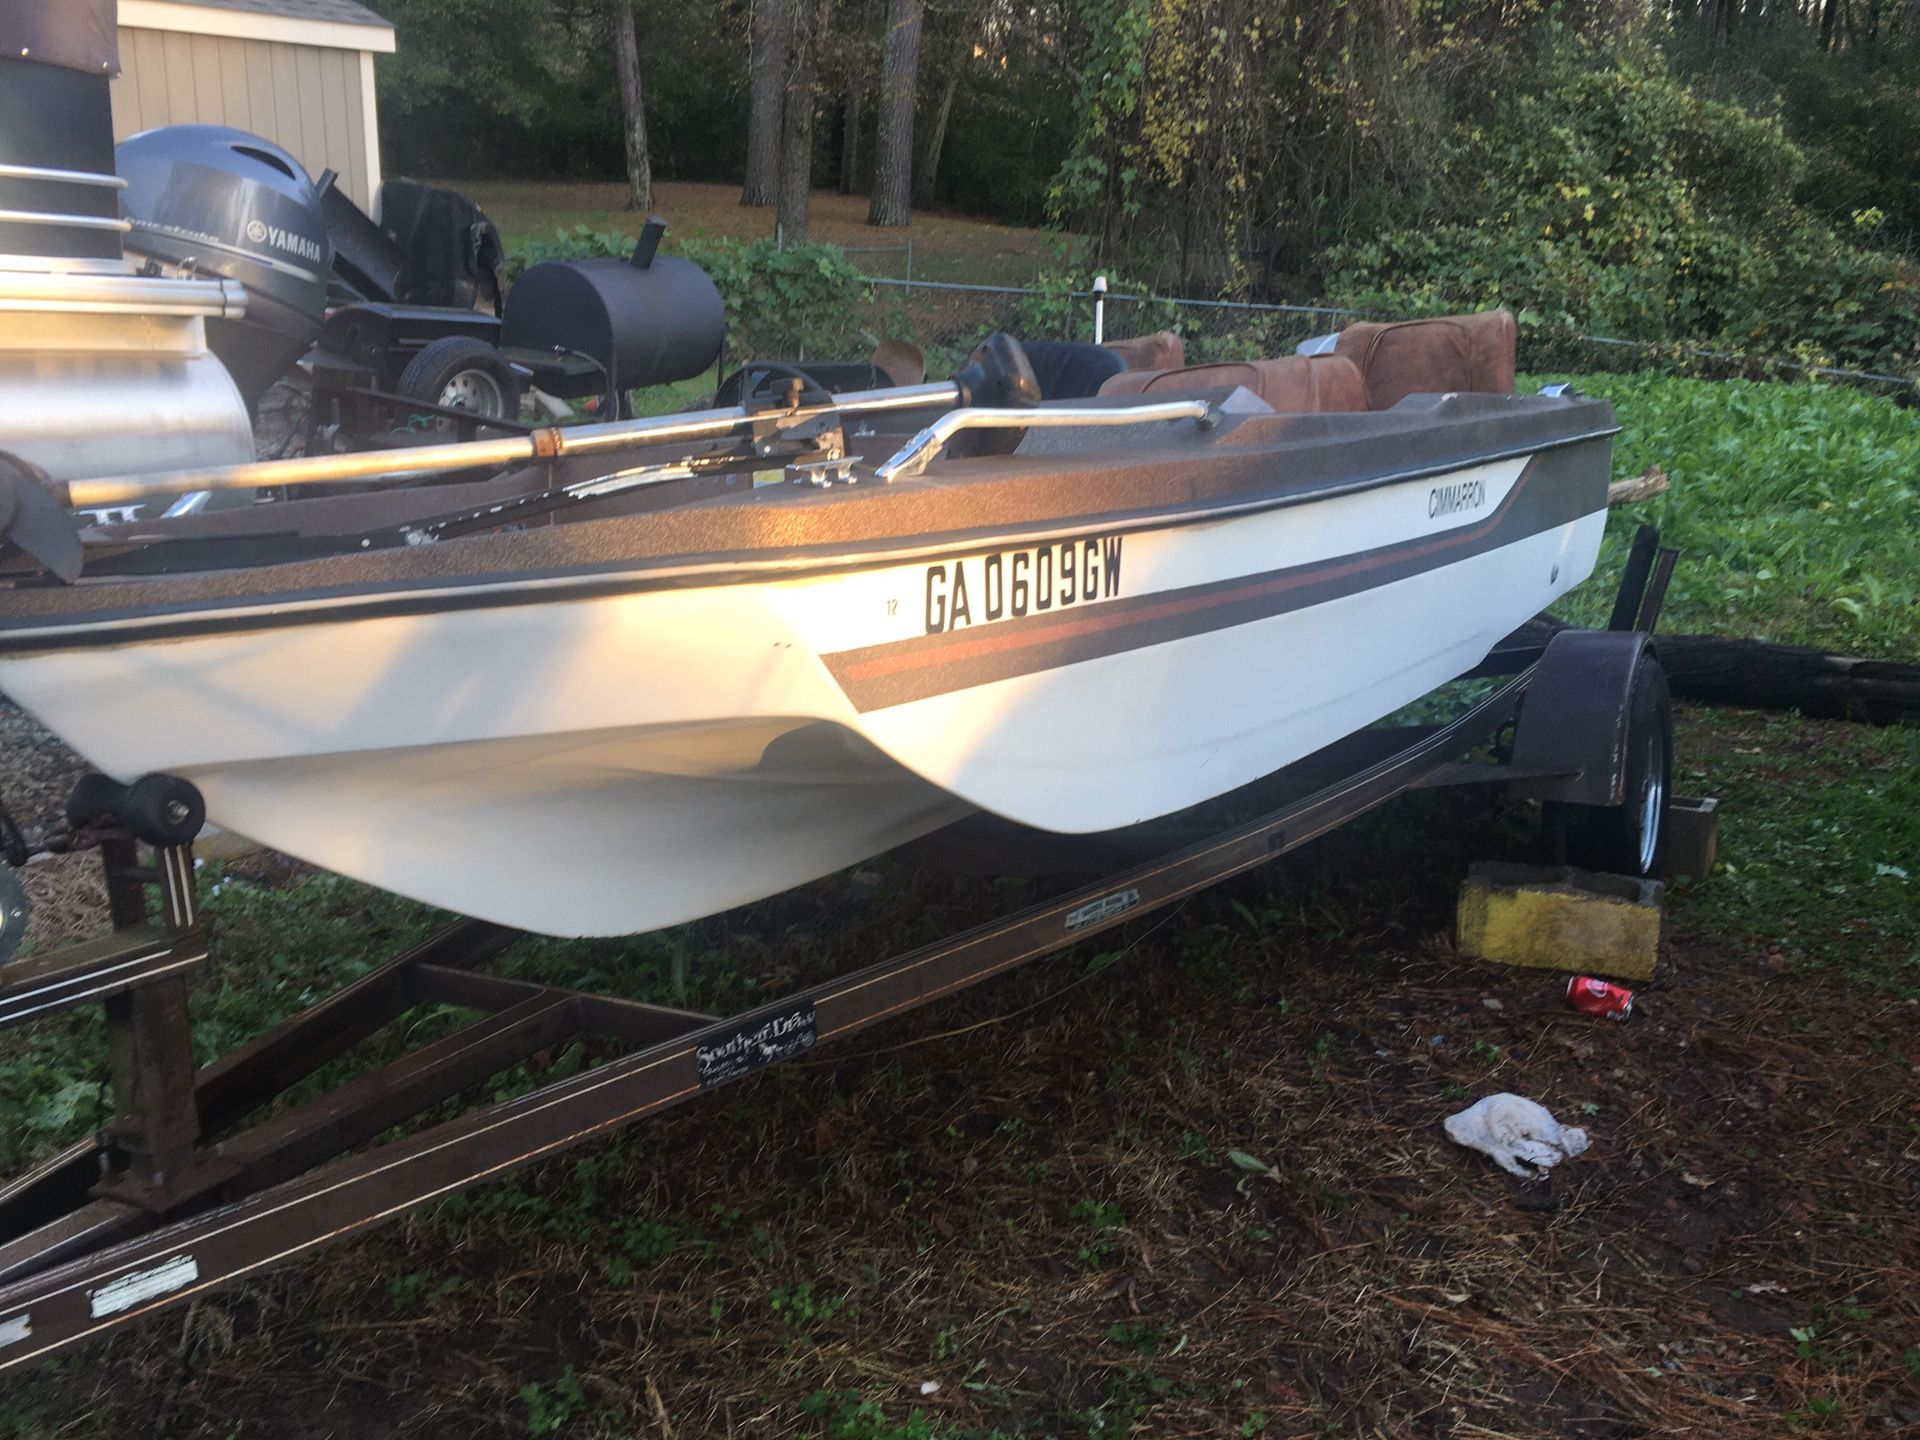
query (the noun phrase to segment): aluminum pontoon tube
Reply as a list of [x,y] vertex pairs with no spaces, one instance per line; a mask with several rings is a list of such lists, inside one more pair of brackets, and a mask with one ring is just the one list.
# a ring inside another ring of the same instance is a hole
[[1041,410],[976,407],[949,412],[919,432],[902,449],[875,470],[876,478],[884,482],[920,473],[952,436],[969,429],[1000,427],[1037,428],[1131,425],[1191,418],[1204,424],[1213,416],[1213,408],[1207,401],[1189,400],[1124,407],[1057,407]]
[[504,439],[249,463],[222,467],[69,481],[56,488],[67,505],[78,509],[109,507],[197,491],[283,487],[341,481],[402,483],[422,475],[536,459],[611,451],[642,444],[721,437],[756,419],[801,419],[828,413],[877,413],[955,401],[960,391],[954,383],[946,382],[894,389],[847,393],[826,404],[752,413],[736,407],[657,418],[542,429],[529,435]]

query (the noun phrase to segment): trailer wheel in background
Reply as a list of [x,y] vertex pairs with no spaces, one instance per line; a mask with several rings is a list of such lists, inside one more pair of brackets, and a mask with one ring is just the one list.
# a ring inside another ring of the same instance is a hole
[[1649,653],[1635,666],[1627,710],[1624,797],[1619,806],[1597,806],[1549,801],[1543,805],[1543,820],[1549,845],[1556,858],[1589,870],[1644,877],[1658,875],[1665,852],[1672,771],[1672,721],[1668,682],[1657,660]]
[[445,336],[426,345],[409,362],[400,376],[396,392],[401,396],[446,408],[462,410],[491,419],[512,419],[518,415],[520,398],[518,378],[510,365],[492,345],[471,336]]

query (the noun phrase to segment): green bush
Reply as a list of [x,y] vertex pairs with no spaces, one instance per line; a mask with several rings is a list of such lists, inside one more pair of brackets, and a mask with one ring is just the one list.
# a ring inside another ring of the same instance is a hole
[[1349,303],[1407,314],[1505,302],[1525,324],[1653,341],[1689,338],[1731,349],[1886,369],[1913,369],[1920,330],[1920,272],[1911,263],[1863,247],[1808,215],[1794,198],[1807,173],[1807,159],[1776,122],[1688,90],[1655,58],[1608,64],[1578,53],[1538,89],[1502,103],[1485,127],[1467,127],[1453,135],[1443,167],[1456,184],[1437,215],[1336,251],[1330,289]]
[[504,258],[503,279],[510,286],[531,266],[547,261],[626,256],[633,248],[635,236],[620,232],[598,232],[583,224],[556,230],[553,239],[531,241],[509,247]]
[[823,244],[779,249],[771,237],[754,240],[689,240],[683,252],[712,275],[726,306],[729,356],[742,360],[753,357],[853,359],[865,356],[872,344],[863,327],[863,308],[872,298],[871,288],[839,247]]

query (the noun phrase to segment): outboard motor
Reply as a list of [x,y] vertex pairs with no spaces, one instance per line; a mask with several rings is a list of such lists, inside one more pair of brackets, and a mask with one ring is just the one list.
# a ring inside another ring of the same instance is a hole
[[241,287],[223,282],[158,279],[137,275],[122,250],[121,179],[115,174],[109,84],[118,67],[115,0],[14,0],[0,7],[0,214],[0,395],[0,469],[59,480],[236,463],[254,458],[247,410],[230,376],[207,347],[206,323],[238,320],[247,305]]
[[223,277],[239,284],[248,294],[245,317],[208,321],[208,342],[233,376],[250,408],[314,341],[324,319],[333,249],[319,192],[297,160],[274,142],[230,127],[179,124],[135,134],[116,148],[116,167],[126,186],[121,205],[131,224],[125,246],[176,273]]

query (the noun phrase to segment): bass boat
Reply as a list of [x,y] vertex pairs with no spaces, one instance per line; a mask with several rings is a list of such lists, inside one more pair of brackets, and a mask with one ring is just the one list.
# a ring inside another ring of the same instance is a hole
[[[25,465],[0,465],[0,513],[10,545],[0,566],[0,688],[110,777],[165,773],[197,786],[214,821],[313,864],[461,913],[558,936],[627,934],[705,916],[836,871],[980,810],[1053,833],[1111,831],[1199,804],[1285,766],[1473,669],[1502,637],[1590,575],[1604,528],[1614,418],[1604,400],[1512,393],[1512,318],[1498,313],[1344,331],[1329,354],[1107,375],[1097,393],[1043,395],[1018,342],[996,335],[952,382],[835,394],[771,366],[743,405],[656,419],[556,427],[506,439],[107,478],[53,480]],[[109,525],[83,525],[75,513],[177,495],[257,489],[272,502]]]

